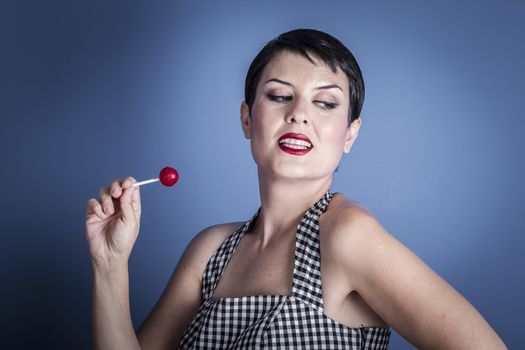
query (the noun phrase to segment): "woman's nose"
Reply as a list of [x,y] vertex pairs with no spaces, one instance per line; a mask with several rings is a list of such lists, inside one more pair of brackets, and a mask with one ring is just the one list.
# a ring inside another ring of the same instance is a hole
[[294,104],[293,103],[293,107],[286,116],[286,122],[290,124],[293,123],[305,124],[305,125],[309,124],[309,117],[308,112],[306,106],[302,101],[296,100]]

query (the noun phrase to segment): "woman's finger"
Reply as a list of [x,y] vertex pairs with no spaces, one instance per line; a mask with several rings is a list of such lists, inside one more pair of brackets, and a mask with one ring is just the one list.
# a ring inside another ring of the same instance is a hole
[[123,216],[123,219],[127,221],[136,221],[139,219],[138,218],[135,213],[132,203],[132,199],[133,193],[134,192],[138,190],[136,187],[129,187],[131,188],[124,189],[121,197],[120,198],[120,208],[122,212]]
[[110,215],[114,213],[114,206],[113,201],[108,188],[101,188],[99,194],[100,198],[100,202],[102,206],[103,211],[106,215]]
[[132,177],[126,177],[122,182],[122,187],[123,189],[127,189],[131,187],[137,181]]
[[[131,193],[131,205],[137,217],[140,217],[141,208],[140,197],[140,192],[139,187],[135,187],[133,191]],[[128,177],[123,181],[122,186],[125,189],[132,189],[134,184],[138,181],[132,177]]]
[[100,218],[100,219],[104,219],[106,216],[103,211],[99,201],[94,198],[92,198],[88,200],[87,209],[87,215],[94,214]]
[[110,189],[109,192],[112,197],[116,199],[120,197],[122,194],[122,188],[121,183],[119,179],[116,179],[112,181],[111,184],[109,188]]
[[135,212],[136,216],[140,218],[141,210],[140,188],[141,187],[134,187],[134,191],[132,193],[132,199],[131,197],[132,203],[132,207]]

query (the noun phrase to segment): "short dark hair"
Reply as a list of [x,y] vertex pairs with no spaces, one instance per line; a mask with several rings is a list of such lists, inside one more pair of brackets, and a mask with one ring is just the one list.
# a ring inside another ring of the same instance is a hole
[[345,73],[348,79],[350,91],[349,90],[350,105],[348,118],[349,124],[359,118],[364,99],[365,92],[364,83],[360,69],[353,55],[347,47],[334,37],[326,33],[317,30],[309,29],[297,29],[281,34],[277,37],[266,44],[257,55],[252,62],[247,73],[245,84],[245,101],[251,111],[255,98],[257,86],[261,77],[262,72],[272,58],[282,51],[287,51],[299,54],[306,58],[314,64],[311,54],[318,58],[328,65],[335,74],[338,67]]

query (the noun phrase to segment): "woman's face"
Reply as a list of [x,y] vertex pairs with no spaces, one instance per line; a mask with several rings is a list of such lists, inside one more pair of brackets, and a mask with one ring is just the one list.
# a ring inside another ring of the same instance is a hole
[[241,120],[245,136],[251,140],[252,154],[260,170],[271,176],[309,180],[330,177],[336,169],[343,152],[348,152],[358,133],[361,119],[355,121],[348,128],[349,94],[349,86],[347,76],[339,69],[335,73],[324,63],[313,56],[314,64],[304,57],[284,50],[274,57],[264,69],[256,90],[256,94],[250,117],[248,107],[244,102],[241,108]]

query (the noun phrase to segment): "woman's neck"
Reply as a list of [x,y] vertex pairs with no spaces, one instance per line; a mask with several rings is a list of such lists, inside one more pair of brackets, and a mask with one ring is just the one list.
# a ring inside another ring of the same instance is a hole
[[275,235],[292,230],[295,232],[295,228],[303,214],[324,195],[330,187],[332,182],[332,176],[317,180],[305,180],[285,179],[268,176],[259,172],[259,187],[261,203],[261,211],[254,230],[260,237],[261,246],[265,246]]

